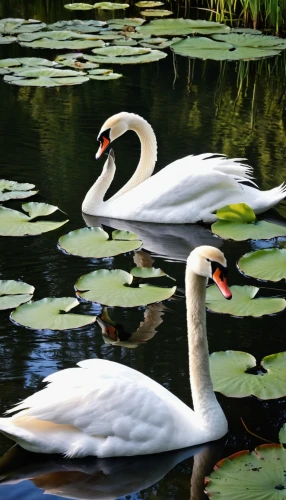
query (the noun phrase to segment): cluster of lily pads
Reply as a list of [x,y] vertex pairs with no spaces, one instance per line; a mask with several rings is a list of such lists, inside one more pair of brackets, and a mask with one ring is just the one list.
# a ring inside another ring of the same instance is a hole
[[[223,24],[211,21],[184,19],[164,19],[152,20],[147,24],[143,18],[111,19],[107,21],[87,20],[61,21],[48,25],[39,21],[9,18],[0,20],[0,44],[17,42],[22,46],[27,48],[81,51],[76,53],[68,53],[51,60],[40,58],[12,58],[0,60],[0,74],[4,74],[4,82],[21,86],[43,86],[48,87],[81,84],[90,80],[108,80],[120,78],[123,74],[114,72],[109,68],[99,68],[98,64],[138,64],[158,61],[168,55],[162,50],[169,47],[176,54],[193,58],[220,60],[239,60],[258,59],[277,55],[286,48],[286,41],[278,37],[266,36],[256,30],[247,30],[243,28],[231,29]],[[76,3],[65,5],[68,9],[83,10],[85,5],[90,9],[108,9],[127,8],[128,4],[113,4],[109,2],[103,2],[92,5]],[[144,2],[137,3],[141,7],[151,4],[163,4],[159,2]],[[155,15],[154,10],[141,12],[143,16]],[[93,54],[81,52],[90,49]]]

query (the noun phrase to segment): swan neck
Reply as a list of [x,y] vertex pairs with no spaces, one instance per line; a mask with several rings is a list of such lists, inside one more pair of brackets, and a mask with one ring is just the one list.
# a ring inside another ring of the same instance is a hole
[[134,131],[139,138],[141,147],[140,159],[136,169],[133,175],[130,179],[113,197],[113,199],[118,197],[140,184],[151,176],[154,170],[157,159],[157,143],[155,134],[150,124],[145,120],[139,116],[131,113],[128,122],[128,130]]
[[103,203],[104,197],[114,177],[115,173],[115,163],[113,162],[110,164],[107,160],[104,166],[101,174],[89,190],[86,195],[82,204],[82,210],[84,213],[91,214],[95,213],[96,208]]
[[213,392],[213,387],[210,374],[208,345],[207,341],[205,305],[207,278],[200,276],[188,269],[187,264],[186,277],[187,322],[188,330],[188,342],[189,362],[190,382],[191,386],[194,411],[199,414],[203,426],[204,425],[209,426],[214,417],[214,413],[217,409],[221,413],[222,411]]

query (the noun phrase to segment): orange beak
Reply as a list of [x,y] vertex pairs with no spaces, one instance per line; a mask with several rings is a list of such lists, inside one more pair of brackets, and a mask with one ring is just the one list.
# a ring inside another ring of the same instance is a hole
[[232,293],[228,286],[226,278],[220,268],[216,268],[215,272],[213,274],[212,278],[220,290],[224,297],[229,301],[232,297]]
[[99,159],[104,152],[106,150],[110,143],[110,141],[107,137],[103,136],[102,137],[100,141],[100,145],[98,150],[96,154],[96,159]]

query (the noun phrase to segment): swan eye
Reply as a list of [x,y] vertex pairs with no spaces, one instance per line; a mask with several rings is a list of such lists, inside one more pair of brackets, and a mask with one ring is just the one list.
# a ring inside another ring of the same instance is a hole
[[206,258],[207,262],[211,262],[212,261],[208,258]]

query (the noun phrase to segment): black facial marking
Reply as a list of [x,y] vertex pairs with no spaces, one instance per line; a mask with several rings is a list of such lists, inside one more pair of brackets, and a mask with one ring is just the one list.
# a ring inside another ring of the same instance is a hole
[[223,282],[223,279],[227,276],[228,272],[228,271],[227,267],[225,267],[219,263],[217,262],[212,261],[211,264],[212,269],[212,273],[213,275],[218,268],[220,271],[220,278]]
[[97,139],[102,145],[103,143],[104,138],[106,138],[109,142],[110,140],[110,132],[111,128],[107,129],[100,134],[99,135]]

